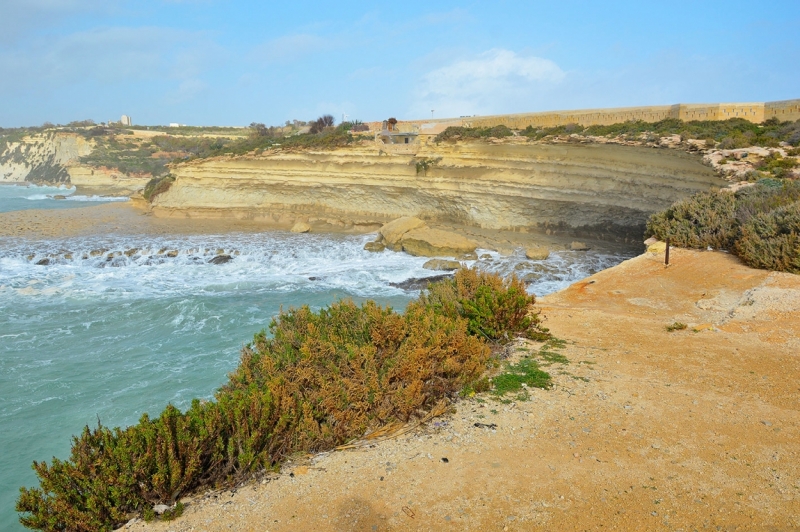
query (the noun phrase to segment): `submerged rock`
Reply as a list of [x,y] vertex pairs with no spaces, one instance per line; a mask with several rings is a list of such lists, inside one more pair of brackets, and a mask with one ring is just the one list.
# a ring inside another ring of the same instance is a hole
[[389,283],[390,286],[407,290],[421,290],[427,288],[428,284],[451,278],[453,274],[444,274],[440,275],[422,278],[411,278],[398,283]]
[[36,262],[35,265],[37,265],[46,266],[50,264],[50,260],[49,258],[45,258]]
[[217,255],[208,261],[208,263],[217,265],[224,264],[233,260],[233,257],[229,255]]

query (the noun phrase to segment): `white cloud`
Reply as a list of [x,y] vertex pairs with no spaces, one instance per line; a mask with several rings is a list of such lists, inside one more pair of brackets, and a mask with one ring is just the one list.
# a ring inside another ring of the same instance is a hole
[[460,60],[429,72],[421,78],[416,98],[411,110],[412,116],[426,117],[434,108],[438,117],[511,112],[528,107],[527,102],[558,85],[567,75],[554,61],[534,56],[521,55],[509,50],[492,49],[471,59]]

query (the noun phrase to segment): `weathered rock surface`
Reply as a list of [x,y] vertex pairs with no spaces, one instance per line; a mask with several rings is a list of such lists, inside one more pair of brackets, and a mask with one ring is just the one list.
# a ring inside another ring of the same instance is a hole
[[546,260],[549,256],[549,251],[546,247],[536,246],[534,247],[526,248],[526,258],[533,260]]
[[586,251],[590,249],[585,243],[576,241],[573,241],[570,246],[570,249],[576,251]]
[[450,271],[457,270],[461,268],[461,263],[457,261],[453,260],[441,259],[431,259],[426,262],[423,266],[424,270],[425,269],[440,271]]
[[409,231],[403,235],[401,242],[403,251],[416,256],[451,256],[456,257],[468,253],[474,252],[477,247],[476,243],[458,234],[442,230],[424,227]]
[[296,233],[306,233],[311,231],[311,226],[307,223],[301,221],[297,221],[291,228],[291,232]]

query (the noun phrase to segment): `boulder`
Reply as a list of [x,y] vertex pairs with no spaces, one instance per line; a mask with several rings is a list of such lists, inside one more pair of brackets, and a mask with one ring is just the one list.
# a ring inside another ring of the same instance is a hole
[[656,241],[652,243],[647,246],[647,252],[654,253],[665,253],[666,249],[666,242],[656,240]]
[[478,260],[478,254],[474,252],[470,252],[472,253],[467,253],[461,256],[459,260],[469,261]]
[[473,253],[477,247],[476,243],[460,235],[451,232],[423,227],[406,232],[402,237],[401,242],[403,251],[415,256],[427,256],[431,257],[444,256],[457,257],[467,253]]
[[291,227],[291,232],[296,233],[306,233],[311,231],[311,227],[307,222],[298,221]]
[[461,264],[457,261],[453,260],[441,259],[429,259],[423,266],[424,270],[425,269],[440,271],[450,271],[457,270],[461,268]]
[[420,228],[425,226],[425,222],[418,218],[414,217],[401,217],[382,226],[379,232],[388,247],[392,249],[399,244],[403,236],[408,232],[415,229]]
[[65,200],[66,198],[66,196],[64,195],[55,195],[54,194],[53,199],[58,200]]
[[581,242],[575,241],[573,241],[570,246],[570,249],[576,251],[586,251],[590,249],[586,244]]
[[384,251],[385,247],[386,247],[384,243],[376,241],[366,243],[363,249],[372,252],[380,252]]
[[546,247],[536,246],[532,246],[534,247],[527,248],[525,254],[527,259],[534,260],[546,260],[549,256],[549,251]]

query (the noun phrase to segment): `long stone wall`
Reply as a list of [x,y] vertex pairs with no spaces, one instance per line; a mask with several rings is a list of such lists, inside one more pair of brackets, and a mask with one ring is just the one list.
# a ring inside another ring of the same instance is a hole
[[[760,123],[773,117],[783,121],[792,121],[800,119],[800,99],[772,102],[689,104],[616,108],[590,109],[471,117],[400,121],[397,128],[401,131],[415,131],[422,135],[429,134],[437,134],[449,126],[488,127],[503,125],[513,129],[523,129],[529,126],[536,127],[551,127],[570,124],[578,124],[583,126],[598,125],[607,125],[629,121],[655,122],[668,118],[677,118],[685,121],[700,120],[726,120],[732,118],[742,118],[755,123]],[[380,129],[381,122],[369,122],[370,130]]]

